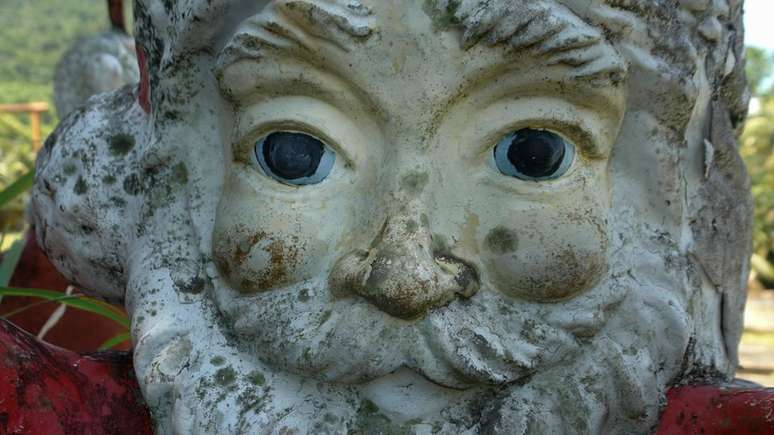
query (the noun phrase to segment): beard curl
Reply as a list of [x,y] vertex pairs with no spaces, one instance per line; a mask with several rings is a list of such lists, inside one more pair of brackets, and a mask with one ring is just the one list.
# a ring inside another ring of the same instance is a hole
[[674,296],[664,290],[643,288],[630,293],[618,312],[573,362],[536,374],[524,387],[513,387],[501,390],[497,398],[488,404],[477,429],[486,433],[531,434],[544,433],[620,433],[623,427],[629,433],[652,433],[658,420],[660,405],[665,402],[665,388],[679,375],[679,363],[687,348],[690,334],[685,311]]
[[469,300],[457,300],[446,307],[431,311],[422,320],[406,321],[391,317],[365,301],[354,297],[340,299],[330,295],[325,279],[247,297],[241,295],[216,279],[212,296],[219,310],[228,321],[228,328],[236,337],[240,349],[279,369],[328,382],[355,384],[371,381],[403,368],[411,369],[440,385],[460,389],[476,386],[499,386],[520,381],[534,373],[564,362],[580,349],[581,341],[596,334],[627,293],[621,279],[612,275],[595,288],[571,301],[547,305],[514,300],[497,292],[485,289]]
[[[360,364],[380,362],[379,370],[404,363],[418,371],[430,367],[431,361],[443,364],[447,371],[423,373],[430,379],[447,377],[460,384],[489,383],[478,412],[455,404],[456,412],[471,413],[450,423],[443,413],[428,422],[452,433],[467,430],[489,433],[561,433],[571,429],[591,433],[615,432],[616,428],[634,428],[632,433],[646,433],[656,421],[664,387],[678,374],[662,367],[678,367],[687,345],[689,329],[678,297],[665,290],[637,288],[624,292],[612,285],[605,288],[610,292],[626,295],[621,302],[597,309],[614,314],[597,316],[599,325],[578,320],[585,327],[598,326],[598,331],[583,330],[583,334],[597,334],[587,340],[550,325],[526,321],[533,315],[492,293],[480,299],[454,304],[415,325],[394,325],[381,318],[370,317],[371,330],[354,320],[373,314],[371,304],[347,302],[345,306],[328,306],[331,312],[308,310],[305,322],[278,322],[284,317],[277,314],[261,327],[274,323],[288,340],[286,360],[294,362],[323,358],[343,364],[297,366],[297,371],[309,375],[315,367],[321,369],[315,376],[330,376],[357,382],[348,372],[352,367],[370,376],[378,373],[365,371]],[[261,427],[261,433],[275,433],[285,426],[311,430],[325,423],[330,430],[344,431],[357,425],[361,397],[357,387],[334,382],[303,382],[299,376],[276,368],[281,359],[256,358],[257,347],[281,345],[269,339],[249,348],[229,334],[233,329],[256,325],[245,312],[228,319],[237,321],[230,327],[223,327],[220,314],[204,294],[192,304],[182,304],[170,278],[163,285],[178,309],[171,307],[155,318],[156,328],[146,321],[138,324],[137,360],[146,362],[138,370],[147,397],[160,421],[161,433],[204,433],[208,431],[248,431]],[[398,349],[394,354],[335,354],[345,346],[373,346],[378,337],[386,346],[377,350]],[[169,271],[144,269],[142,276],[153,277],[130,283],[146,287],[154,280],[158,284]],[[135,316],[151,311],[147,292],[138,293],[140,297],[134,300]],[[318,408],[322,402],[338,404],[327,410],[325,419]],[[305,356],[305,345],[319,343],[313,354]],[[483,308],[503,310],[497,315],[488,315]],[[155,301],[163,300],[163,294],[154,293]],[[289,291],[286,302],[297,297]],[[338,337],[350,340],[336,345]],[[320,329],[306,329],[316,323]],[[413,344],[415,353],[406,351]],[[226,375],[234,372],[234,381]]]

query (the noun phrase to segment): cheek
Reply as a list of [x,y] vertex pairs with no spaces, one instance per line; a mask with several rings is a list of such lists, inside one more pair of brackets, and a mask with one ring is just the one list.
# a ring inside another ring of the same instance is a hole
[[555,301],[571,297],[591,287],[606,271],[608,239],[604,219],[589,212],[574,216],[553,216],[547,215],[518,218],[519,225],[509,222],[490,229],[483,243],[484,263],[491,282],[500,291],[509,295],[535,301]]
[[313,278],[327,269],[329,262],[329,243],[336,243],[341,234],[336,225],[325,224],[331,220],[321,219],[325,210],[312,211],[307,208],[300,210],[288,207],[287,203],[264,198],[256,199],[255,192],[251,196],[238,194],[237,189],[227,189],[220,203],[213,236],[213,257],[222,277],[236,290],[248,294],[261,292],[293,285]]

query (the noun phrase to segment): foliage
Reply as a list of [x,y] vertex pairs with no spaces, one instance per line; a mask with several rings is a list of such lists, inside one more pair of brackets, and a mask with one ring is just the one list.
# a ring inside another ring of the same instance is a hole
[[[35,101],[44,101],[50,104],[52,111],[42,115],[43,138],[47,136],[54,128],[58,121],[53,109],[53,78],[56,64],[69,47],[78,39],[109,28],[105,0],[0,0],[0,103],[23,103]],[[31,147],[29,116],[25,114],[0,114],[0,190],[30,170],[34,165],[34,158]],[[24,200],[20,198],[0,210],[0,230],[21,231],[23,224]]]
[[[15,297],[30,297],[42,300],[7,314],[2,317],[9,318],[38,305],[45,303],[60,303],[67,306],[96,314],[114,321],[124,327],[127,331],[130,326],[129,321],[121,311],[107,303],[78,294],[70,295],[55,291],[39,289],[24,289],[8,287],[26,242],[24,237],[15,243],[8,251],[4,252],[0,265],[0,302],[4,296]],[[28,190],[31,185],[34,176],[33,172],[30,172],[0,192],[0,209],[12,203],[19,195]],[[123,332],[106,341],[100,348],[102,350],[114,347],[130,339],[128,332]]]
[[753,194],[756,204],[756,218],[755,251],[764,254],[774,249],[774,112],[774,98],[760,97],[760,109],[758,113],[751,115],[746,125],[742,139],[742,152],[748,167],[753,186]]
[[774,88],[771,84],[772,65],[774,67],[774,54],[758,49],[748,48],[747,68],[751,89],[755,90],[751,112],[743,133],[741,143],[741,153],[747,164],[752,183],[752,191],[755,202],[754,247],[755,258],[752,263],[754,269],[770,288],[774,283],[774,221]]
[[[48,102],[52,110],[42,116],[43,138],[52,132],[58,121],[53,107],[53,80],[56,64],[66,51],[76,40],[109,28],[105,0],[0,0],[0,103],[24,103],[36,101]],[[0,230],[5,238],[9,231],[19,232],[23,230],[23,219],[26,196],[33,178],[34,157],[31,146],[30,117],[25,114],[0,114]],[[5,252],[0,263],[0,300],[5,296],[24,296],[37,298],[41,301],[21,310],[45,303],[55,303],[94,313],[113,320],[127,328],[129,324],[125,316],[110,305],[81,295],[68,296],[62,293],[39,289],[9,289],[8,284],[24,245],[22,238]],[[103,344],[103,348],[113,347],[129,339],[128,333],[122,333]]]
[[753,95],[763,95],[770,94],[773,89],[769,83],[768,89],[763,87],[767,84],[767,79],[770,79],[772,71],[774,67],[774,54],[757,47],[747,47],[746,52],[746,69],[749,87]]
[[[129,321],[123,313],[116,308],[104,302],[81,295],[69,295],[56,291],[37,289],[20,289],[16,288],[0,287],[0,296],[25,297],[31,297],[41,299],[45,301],[57,302],[82,310],[94,313],[114,321],[125,328],[129,328]],[[7,318],[31,307],[26,307],[12,313],[6,314]]]

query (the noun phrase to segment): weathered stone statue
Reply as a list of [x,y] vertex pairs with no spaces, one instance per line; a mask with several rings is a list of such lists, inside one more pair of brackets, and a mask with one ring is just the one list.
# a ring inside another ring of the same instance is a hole
[[108,0],[107,5],[111,26],[110,30],[77,41],[65,54],[57,65],[54,82],[55,86],[54,98],[58,115],[63,118],[72,111],[84,105],[91,96],[120,88],[128,84],[136,84],[139,80],[139,73],[135,51],[134,41],[126,32],[123,7],[123,0]]
[[62,272],[85,288],[126,306],[132,316],[136,371],[160,433],[531,433],[649,433],[655,428],[666,388],[679,383],[730,382],[736,369],[750,242],[750,186],[734,140],[747,108],[742,53],[741,0],[373,0],[177,1],[138,0],[135,7],[142,84],[96,98],[86,110],[67,118],[49,140],[38,161],[33,209],[39,242]]

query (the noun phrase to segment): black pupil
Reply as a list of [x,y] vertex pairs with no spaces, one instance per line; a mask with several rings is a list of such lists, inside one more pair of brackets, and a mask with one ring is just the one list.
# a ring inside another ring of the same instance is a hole
[[277,132],[269,135],[265,140],[263,146],[263,156],[268,167],[278,176],[287,180],[295,180],[315,175],[325,151],[325,145],[317,139],[305,134],[288,132]]
[[556,173],[561,166],[566,152],[564,140],[556,134],[545,131],[529,129],[524,129],[517,132],[510,145],[507,155],[509,160],[520,173],[533,178],[547,177]]

